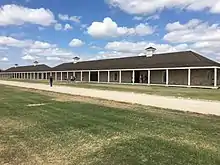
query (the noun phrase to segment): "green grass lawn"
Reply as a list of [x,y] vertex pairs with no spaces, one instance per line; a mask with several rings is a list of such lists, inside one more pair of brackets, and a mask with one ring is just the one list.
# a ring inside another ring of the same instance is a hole
[[[170,96],[188,98],[197,99],[212,100],[216,100],[220,101],[220,90],[212,89],[208,89],[188,88],[169,87],[149,86],[132,85],[114,84],[106,84],[86,83],[73,83],[59,82],[55,82],[55,85],[64,85],[76,87],[87,88],[105,90],[125,91],[128,92],[142,93],[156,95],[166,96]],[[31,82],[44,83],[48,83],[48,81],[46,80],[36,80],[38,81],[30,80],[18,80],[20,81]]]
[[[108,165],[220,165],[220,117],[200,115],[149,107],[112,102],[82,98],[72,96],[42,92],[32,91],[4,86],[0,85],[0,164],[40,164],[45,164]],[[36,104],[42,104],[37,106]]]

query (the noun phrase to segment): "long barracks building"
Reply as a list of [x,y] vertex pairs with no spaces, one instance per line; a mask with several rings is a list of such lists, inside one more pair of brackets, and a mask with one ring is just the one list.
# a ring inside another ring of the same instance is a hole
[[174,86],[189,87],[216,88],[220,87],[220,63],[211,60],[201,55],[191,51],[187,51],[171,53],[157,54],[154,53],[155,49],[151,47],[146,49],[146,55],[142,56],[138,56],[121,58],[109,59],[90,61],[85,61],[73,63],[64,63],[52,68],[48,66],[44,65],[21,66],[9,68],[3,72],[0,72],[0,78],[27,79],[32,79],[36,80],[49,78],[52,75],[55,81],[63,81],[68,80],[72,76],[76,76],[76,81],[81,82],[108,83],[133,84],[148,85]]

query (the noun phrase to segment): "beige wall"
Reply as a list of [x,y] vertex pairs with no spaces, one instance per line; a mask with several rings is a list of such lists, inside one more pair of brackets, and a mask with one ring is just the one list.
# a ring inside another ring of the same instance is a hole
[[163,80],[163,76],[162,76],[164,71],[166,70],[163,71],[161,70],[157,71],[151,71],[151,84],[164,84],[166,83],[161,80]]
[[191,85],[194,86],[213,86],[214,84],[214,69],[197,69],[199,70],[195,69],[197,70],[191,70]]
[[89,81],[89,72],[83,72],[83,81]]
[[61,72],[57,72],[57,80],[61,80]]
[[81,72],[77,72],[75,73],[76,79],[76,81],[81,81]]
[[124,83],[132,83],[132,79],[133,73],[132,71],[122,71],[121,74],[121,82]]
[[188,85],[188,70],[169,70],[169,85]]
[[108,72],[100,72],[100,82],[108,82]]
[[67,80],[67,72],[62,72],[62,78],[63,82],[65,80]]

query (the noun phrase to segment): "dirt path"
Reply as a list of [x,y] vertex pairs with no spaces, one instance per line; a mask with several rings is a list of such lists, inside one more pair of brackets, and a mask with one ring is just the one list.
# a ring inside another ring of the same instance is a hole
[[123,102],[130,103],[152,106],[177,110],[186,111],[205,114],[209,114],[216,115],[220,116],[220,102],[216,101],[191,100],[187,99],[178,98],[170,97],[158,96],[142,94],[127,92],[107,91],[94,89],[88,89],[71,87],[63,86],[55,86],[51,88],[48,85],[36,83],[16,82],[10,81],[6,81],[0,80],[0,84],[8,85],[27,88],[43,90],[48,91],[61,93],[74,95],[85,96],[110,100]]

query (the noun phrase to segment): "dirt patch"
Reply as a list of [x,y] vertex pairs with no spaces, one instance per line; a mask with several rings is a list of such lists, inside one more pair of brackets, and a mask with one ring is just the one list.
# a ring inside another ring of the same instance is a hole
[[18,120],[7,118],[2,118],[0,121],[0,131],[5,133],[15,130],[23,130],[29,127],[30,126],[36,125],[32,122],[25,121],[19,120]]
[[47,104],[45,103],[40,103],[38,104],[28,104],[27,107],[34,107],[43,106]]

